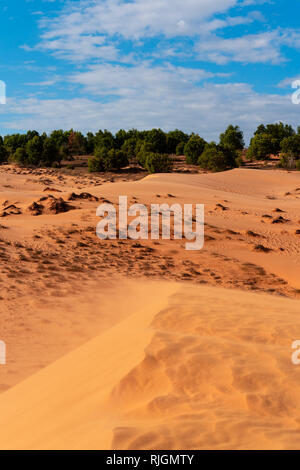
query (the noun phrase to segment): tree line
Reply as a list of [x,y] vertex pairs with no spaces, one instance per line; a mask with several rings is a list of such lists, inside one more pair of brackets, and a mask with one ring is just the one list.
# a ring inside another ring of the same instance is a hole
[[[0,163],[11,162],[25,166],[32,166],[59,167],[62,160],[72,160],[74,156],[89,155],[88,166],[90,172],[102,172],[116,170],[126,167],[130,163],[137,163],[151,173],[172,171],[174,156],[185,155],[187,163],[197,165],[205,169],[213,171],[222,171],[240,166],[245,145],[243,133],[238,126],[229,125],[227,129],[220,135],[218,143],[214,142],[208,142],[196,133],[188,134],[178,129],[166,133],[160,129],[156,129],[141,131],[133,129],[127,131],[122,129],[115,134],[107,130],[100,130],[96,133],[89,132],[85,135],[72,129],[68,131],[56,130],[49,134],[40,134],[36,131],[29,131],[25,134],[13,134],[0,137]],[[278,124],[259,125],[251,141],[245,157],[251,160],[266,160],[272,155],[281,154],[281,166],[286,167],[300,166],[300,127],[295,131],[290,125]]]

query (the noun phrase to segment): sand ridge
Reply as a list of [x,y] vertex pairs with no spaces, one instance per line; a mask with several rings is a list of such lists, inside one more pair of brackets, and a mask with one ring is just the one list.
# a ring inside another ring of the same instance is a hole
[[[13,422],[15,426],[0,442],[3,447],[50,448],[68,446],[75,448],[247,448],[297,448],[298,430],[297,367],[290,365],[291,343],[299,337],[298,317],[300,292],[299,231],[300,174],[276,170],[239,169],[217,174],[168,174],[140,177],[103,178],[99,176],[66,174],[57,170],[27,170],[3,165],[0,169],[0,208],[5,214],[0,219],[0,295],[1,309],[0,338],[7,342],[7,365],[0,368],[0,408],[3,412],[3,423]],[[100,241],[96,235],[96,207],[103,202],[118,203],[118,195],[127,195],[130,203],[140,202],[149,208],[151,203],[205,203],[205,246],[201,252],[186,252],[184,240],[135,241],[127,240]],[[120,345],[113,362],[105,361],[114,369],[117,362],[120,374],[113,376],[106,372],[109,382],[100,380],[102,363],[95,362],[99,375],[95,376],[84,358],[90,354],[90,341],[94,341],[93,351],[101,356],[114,344]],[[57,422],[52,406],[64,409],[72,382],[82,396],[74,395],[74,405]],[[30,428],[30,413],[37,429],[44,431],[25,440],[25,430]],[[128,334],[135,327],[131,322],[139,324],[142,332],[138,345]],[[49,409],[38,408],[37,395],[29,393],[36,388],[49,404]],[[70,360],[72,377],[66,382],[62,370]],[[75,368],[76,360],[86,372],[86,381]],[[50,417],[43,428],[41,421],[44,411]],[[53,392],[54,400],[49,400],[47,386]],[[24,420],[17,419],[16,411],[24,415]]]
[[130,316],[96,338],[3,394],[0,403],[0,448],[45,449],[109,449],[227,449],[231,448],[244,449],[299,448],[300,420],[299,369],[291,363],[291,342],[299,332],[299,302],[291,299],[277,299],[272,296],[231,290],[230,299],[226,289],[173,283],[134,282],[136,297],[144,300],[134,305]]

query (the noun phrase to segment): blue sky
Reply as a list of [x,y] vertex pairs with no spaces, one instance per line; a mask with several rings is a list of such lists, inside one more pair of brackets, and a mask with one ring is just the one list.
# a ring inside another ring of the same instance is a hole
[[1,51],[0,77],[7,85],[7,105],[0,105],[0,134],[31,129],[50,131],[55,128],[78,129],[84,132],[107,128],[114,131],[120,128],[145,128],[160,127],[166,130],[176,128],[197,132],[207,139],[216,139],[221,131],[230,123],[240,125],[248,138],[259,123],[283,120],[296,126],[300,124],[300,107],[291,103],[292,81],[299,77],[300,39],[299,0],[284,1],[244,0],[65,0],[2,0],[0,37]]

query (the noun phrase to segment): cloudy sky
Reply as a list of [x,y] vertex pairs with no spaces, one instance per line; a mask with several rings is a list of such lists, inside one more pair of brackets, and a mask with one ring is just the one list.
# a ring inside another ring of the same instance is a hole
[[130,128],[134,127],[140,129],[158,127],[168,130],[175,128],[197,132],[207,139],[215,139],[229,123],[240,125],[248,138],[259,123],[283,120],[296,126],[300,124],[300,106],[292,103],[292,81],[300,76],[300,0],[47,0],[1,0],[1,16],[0,40],[1,48],[0,79],[6,82],[7,89],[7,105],[0,105],[0,134],[33,129],[50,131],[55,128],[87,130]]

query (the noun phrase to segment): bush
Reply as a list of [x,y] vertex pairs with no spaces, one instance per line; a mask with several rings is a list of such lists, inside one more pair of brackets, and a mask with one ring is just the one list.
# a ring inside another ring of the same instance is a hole
[[167,173],[171,171],[173,166],[173,162],[171,158],[166,154],[165,154],[149,153],[146,158],[146,162],[145,166],[149,173]]
[[297,164],[300,160],[296,161],[294,157],[290,155],[283,155],[278,166],[282,168],[289,169],[293,169],[297,168]]
[[274,139],[271,134],[257,134],[252,138],[247,154],[247,158],[252,161],[255,160],[265,160],[270,157],[271,154],[275,152],[276,146],[276,142],[274,142]]
[[137,154],[137,156],[136,156],[138,164],[145,168],[146,164],[146,160],[149,153],[155,153],[153,144],[149,142],[138,141],[136,148]]
[[191,136],[191,137],[184,147],[184,155],[185,153],[187,163],[192,164],[197,164],[198,162],[199,156],[203,153],[206,143],[207,142],[198,135],[195,134]]
[[101,172],[105,171],[118,170],[128,165],[129,161],[127,155],[121,150],[116,150],[114,149],[108,150],[104,147],[98,147],[95,152],[95,157],[88,160],[88,168],[90,172]]
[[1,164],[7,161],[8,155],[8,153],[6,149],[3,144],[0,143],[0,164]]
[[29,141],[26,145],[27,160],[27,164],[37,166],[40,162],[42,157],[43,149],[43,139],[39,136],[35,136],[34,138]]
[[300,158],[300,137],[299,133],[294,135],[283,139],[281,143],[281,148],[283,153],[297,160]]
[[224,153],[215,143],[207,144],[207,145],[198,160],[198,163],[200,167],[214,172],[226,170],[228,167],[226,155]]
[[62,158],[61,154],[60,154],[56,144],[55,141],[50,138],[46,138],[43,144],[43,148],[41,158],[39,164],[42,165],[51,167],[55,162],[60,163]]
[[21,147],[18,147],[15,152],[11,158],[15,163],[22,165],[26,164],[27,160],[27,154],[25,148]]
[[232,149],[236,151],[241,150],[243,149],[245,144],[244,143],[243,133],[238,126],[229,125],[226,131],[220,135],[220,145],[223,147],[227,147]]
[[176,155],[179,156],[184,155],[185,143],[186,142],[181,142],[177,145],[176,150]]

